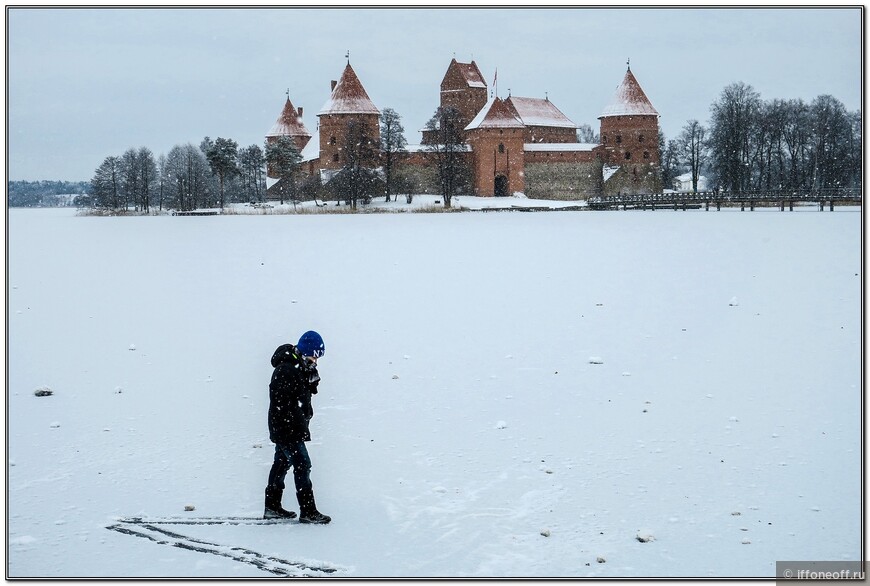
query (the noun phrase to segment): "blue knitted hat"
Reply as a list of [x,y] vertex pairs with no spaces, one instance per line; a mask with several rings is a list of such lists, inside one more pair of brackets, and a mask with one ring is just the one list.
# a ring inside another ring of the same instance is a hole
[[325,351],[325,346],[322,337],[316,331],[307,331],[301,336],[297,345],[297,348],[303,356],[314,357],[318,358],[324,355]]

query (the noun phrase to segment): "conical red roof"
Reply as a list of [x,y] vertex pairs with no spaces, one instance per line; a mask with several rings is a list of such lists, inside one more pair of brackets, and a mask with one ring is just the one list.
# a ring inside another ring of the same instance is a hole
[[275,123],[266,135],[266,137],[288,136],[311,136],[304,125],[302,119],[288,97],[281,114]]
[[380,114],[379,110],[373,104],[352,67],[348,63],[340,79],[332,92],[330,97],[320,110],[318,116],[330,114]]
[[477,115],[464,130],[473,130],[479,128],[524,128],[524,124],[514,115],[504,101],[497,97],[489,100]]
[[598,118],[612,116],[635,115],[658,115],[658,113],[652,105],[632,73],[630,69],[628,69],[623,80],[610,103]]

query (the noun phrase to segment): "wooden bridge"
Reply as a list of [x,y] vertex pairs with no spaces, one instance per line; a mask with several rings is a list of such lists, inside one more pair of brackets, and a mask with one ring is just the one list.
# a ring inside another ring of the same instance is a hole
[[587,203],[589,208],[595,210],[619,210],[638,209],[649,210],[664,209],[683,210],[703,208],[707,210],[714,206],[718,211],[723,207],[740,207],[742,212],[748,208],[752,212],[757,207],[779,207],[782,212],[787,208],[793,212],[795,204],[817,204],[822,212],[826,206],[833,212],[835,205],[862,205],[862,190],[858,188],[841,188],[839,189],[821,189],[801,191],[785,190],[759,190],[740,192],[708,191],[606,196],[590,198]]

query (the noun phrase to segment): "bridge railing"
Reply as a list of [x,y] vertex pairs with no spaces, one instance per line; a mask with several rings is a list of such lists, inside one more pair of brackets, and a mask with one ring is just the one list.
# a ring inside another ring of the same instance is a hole
[[785,190],[779,189],[743,191],[739,192],[712,190],[693,192],[671,192],[652,194],[630,194],[593,197],[586,202],[591,209],[626,209],[630,208],[653,209],[672,207],[676,209],[683,209],[714,206],[719,210],[722,206],[731,207],[739,205],[744,210],[748,205],[752,211],[757,206],[771,207],[777,205],[784,211],[787,205],[791,211],[796,203],[818,203],[821,211],[827,203],[832,211],[835,204],[841,205],[845,204],[862,205],[862,188],[832,188],[809,190]]

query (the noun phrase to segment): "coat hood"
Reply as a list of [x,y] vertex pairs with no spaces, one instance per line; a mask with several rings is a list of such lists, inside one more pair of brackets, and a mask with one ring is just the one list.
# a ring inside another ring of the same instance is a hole
[[293,362],[299,362],[300,356],[296,348],[293,344],[283,344],[276,349],[271,359],[271,364],[273,368],[278,366],[279,364]]

